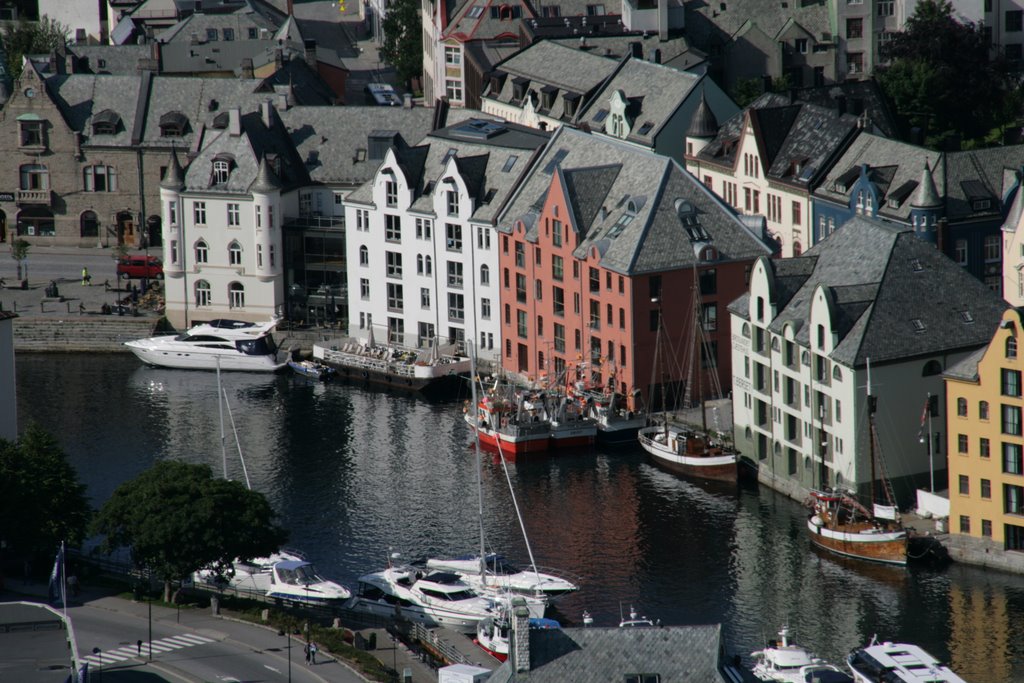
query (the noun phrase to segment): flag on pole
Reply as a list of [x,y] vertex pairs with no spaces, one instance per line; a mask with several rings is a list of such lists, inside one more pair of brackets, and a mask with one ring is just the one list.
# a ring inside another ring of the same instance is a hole
[[924,441],[924,433],[927,417],[932,403],[930,394],[926,399],[921,415],[920,426],[918,436],[919,440]]
[[87,662],[83,662],[77,673],[77,677],[75,683],[88,683],[89,679],[89,662],[85,661]]
[[49,581],[49,600],[52,602],[60,602],[62,607],[65,605],[64,570],[64,544],[62,542],[58,551]]

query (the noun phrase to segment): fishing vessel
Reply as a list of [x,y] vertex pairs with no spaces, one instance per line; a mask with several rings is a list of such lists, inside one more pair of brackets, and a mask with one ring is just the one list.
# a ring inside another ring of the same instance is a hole
[[[824,549],[843,556],[895,565],[906,565],[908,534],[902,525],[892,489],[885,472],[884,463],[880,457],[874,417],[878,400],[871,394],[870,371],[869,365],[867,389],[868,435],[871,469],[870,496],[870,509],[858,501],[853,493],[841,491],[812,491],[808,503],[810,510],[807,525],[812,543]],[[884,504],[878,502],[876,482],[880,482],[886,500]]]
[[[684,403],[689,403],[692,397],[700,403],[702,427],[698,428],[670,423],[667,410],[669,401],[665,381],[660,382],[662,412],[660,422],[640,429],[638,437],[640,444],[656,464],[684,476],[714,481],[735,482],[738,477],[738,452],[729,445],[724,435],[709,430],[702,388],[702,360],[711,364],[710,377],[717,378],[714,368],[714,356],[709,347],[700,316],[699,290],[694,286],[691,295],[693,303],[690,323],[692,336],[686,360],[687,366]],[[656,341],[655,368],[666,363],[662,349],[664,332],[660,313]],[[695,396],[691,396],[692,389],[696,389]]]
[[550,424],[545,415],[540,395],[516,391],[511,388],[496,387],[473,404],[475,410],[467,406],[464,419],[474,430],[481,445],[494,449],[499,449],[507,457],[513,458],[528,453],[538,453],[548,451],[550,444]]
[[[480,621],[477,626],[476,636],[473,641],[480,647],[501,662],[508,660],[509,652],[510,636],[512,629],[509,606],[503,606],[494,616]],[[558,621],[546,618],[530,618],[528,622],[530,630],[545,630],[560,629],[561,625]]]
[[847,658],[847,662],[853,674],[853,680],[857,683],[966,683],[966,681],[919,646],[913,644],[888,642],[878,643],[873,639],[868,646],[854,650]]
[[755,660],[752,671],[757,680],[779,683],[806,683],[810,681],[819,681],[823,683],[843,683],[853,680],[838,668],[817,657],[805,648],[789,640],[789,629],[784,625],[778,633],[780,639],[768,641],[764,649],[751,653]]
[[191,327],[185,333],[174,335],[164,335],[125,342],[126,346],[141,360],[150,365],[172,368],[188,369],[249,371],[258,372],[275,372],[285,367],[286,360],[273,339],[272,332],[280,320],[276,318],[267,322],[257,323],[223,319],[217,319]]

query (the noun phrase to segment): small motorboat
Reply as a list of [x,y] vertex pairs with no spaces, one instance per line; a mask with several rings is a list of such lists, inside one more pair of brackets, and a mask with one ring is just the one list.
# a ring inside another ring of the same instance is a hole
[[779,640],[770,640],[764,649],[751,653],[755,660],[755,664],[752,670],[755,677],[762,681],[777,683],[803,683],[814,680],[824,683],[845,683],[851,679],[838,668],[817,657],[805,648],[789,641],[789,627],[783,626],[778,633]]
[[336,373],[335,369],[313,360],[289,360],[287,364],[294,373],[305,378],[320,381],[327,381]]

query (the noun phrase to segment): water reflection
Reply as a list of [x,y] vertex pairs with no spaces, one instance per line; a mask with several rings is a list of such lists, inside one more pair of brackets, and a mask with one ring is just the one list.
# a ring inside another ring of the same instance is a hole
[[[537,562],[578,574],[584,589],[558,603],[564,619],[577,622],[585,608],[602,624],[613,624],[629,606],[666,624],[723,623],[727,649],[746,656],[788,623],[796,639],[835,663],[872,637],[915,641],[940,658],[947,658],[967,680],[1001,683],[1024,679],[1023,594],[1020,578],[966,567],[901,569],[843,560],[812,550],[805,533],[806,513],[797,503],[763,490],[713,491],[651,466],[640,451],[571,453],[509,465],[509,471]],[[469,553],[478,547],[475,457],[458,403],[436,403],[344,385],[326,386],[292,377],[223,373],[223,381],[253,487],[267,495],[291,532],[293,544],[306,550],[324,573],[351,585],[358,576],[381,565],[391,550],[412,556]],[[205,463],[221,473],[222,455],[215,374],[143,368],[132,356],[17,356],[20,421],[36,420],[59,437],[97,506],[119,485],[162,458]],[[487,545],[521,563],[527,556],[503,470],[491,456],[483,464]],[[226,422],[228,476],[243,479],[234,436]]]

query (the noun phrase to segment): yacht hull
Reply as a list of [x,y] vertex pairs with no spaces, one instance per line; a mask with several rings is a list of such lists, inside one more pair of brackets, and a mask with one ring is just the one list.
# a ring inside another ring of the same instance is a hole
[[217,370],[218,362],[222,371],[279,372],[287,364],[277,362],[276,356],[247,356],[236,352],[214,353],[152,345],[152,340],[144,339],[124,343],[142,362],[153,366],[180,369]]

